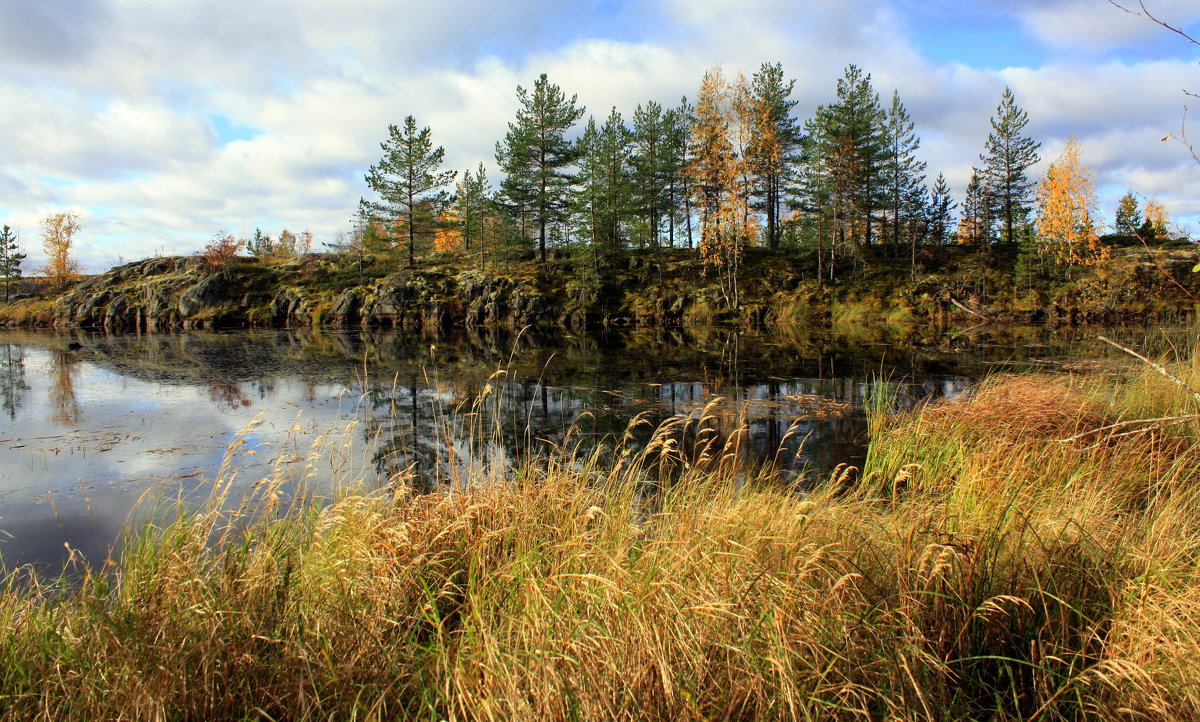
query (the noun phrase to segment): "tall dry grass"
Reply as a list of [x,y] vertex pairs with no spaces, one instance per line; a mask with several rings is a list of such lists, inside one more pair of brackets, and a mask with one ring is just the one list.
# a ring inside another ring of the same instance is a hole
[[418,495],[404,476],[375,494],[349,490],[325,505],[281,498],[278,483],[265,482],[239,516],[225,500],[142,531],[115,566],[54,584],[14,574],[0,598],[0,712],[9,719],[735,719],[1200,719],[1200,486],[1196,423],[1172,424],[1120,437],[1126,426],[1091,434],[1142,411],[1141,377],[1111,388],[1068,377],[1004,377],[990,380],[966,403],[875,417],[869,461],[861,477],[844,470],[806,492],[780,488],[768,471],[739,464],[740,433],[705,434],[713,443],[696,453],[681,447],[683,420],[668,423],[643,450],[615,443],[588,454],[571,445],[511,468],[468,468],[454,488]]

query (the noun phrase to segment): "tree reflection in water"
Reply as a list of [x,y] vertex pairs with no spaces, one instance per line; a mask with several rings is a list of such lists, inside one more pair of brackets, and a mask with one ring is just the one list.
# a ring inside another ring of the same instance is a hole
[[77,426],[83,418],[75,389],[75,381],[79,371],[79,359],[70,351],[55,351],[50,355],[51,370],[49,391],[55,421],[62,426]]
[[252,401],[244,393],[240,383],[223,380],[213,380],[207,386],[208,396],[213,403],[220,407],[226,407],[232,409],[252,406]]
[[0,356],[0,406],[11,420],[15,420],[17,411],[23,406],[25,393],[29,388],[25,379],[24,350],[22,346],[7,343],[1,345]]

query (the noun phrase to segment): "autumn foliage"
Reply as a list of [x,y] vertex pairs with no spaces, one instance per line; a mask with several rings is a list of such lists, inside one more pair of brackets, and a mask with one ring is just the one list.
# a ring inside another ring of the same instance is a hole
[[1168,234],[1170,221],[1168,213],[1164,205],[1155,199],[1147,200],[1143,213],[1145,221],[1153,235],[1157,237],[1166,237]]
[[1039,234],[1045,250],[1060,264],[1073,265],[1098,265],[1109,258],[1108,248],[1101,244],[1095,228],[1096,207],[1094,174],[1081,160],[1080,142],[1073,135],[1068,141],[1062,154],[1050,167],[1037,192],[1039,206],[1037,219]]
[[71,256],[71,248],[75,234],[79,232],[81,225],[75,212],[67,211],[48,216],[42,220],[43,247],[47,258],[47,262],[44,272],[51,285],[57,288],[80,278],[80,267],[78,261]]
[[204,248],[195,254],[209,271],[226,267],[246,245],[246,241],[238,238],[231,234],[218,233]]
[[434,233],[433,244],[435,253],[449,253],[461,250],[464,244],[464,239],[457,214],[452,210],[447,210],[439,216],[438,223]]
[[762,110],[751,94],[748,82],[740,74],[735,84],[728,84],[718,66],[707,72],[702,82],[694,112],[692,160],[687,169],[701,220],[700,253],[707,267],[715,268],[721,273],[723,289],[732,307],[738,307],[737,275],[742,261],[743,249],[758,236],[758,217],[751,209],[752,170],[749,158],[753,144],[765,142],[762,135]]

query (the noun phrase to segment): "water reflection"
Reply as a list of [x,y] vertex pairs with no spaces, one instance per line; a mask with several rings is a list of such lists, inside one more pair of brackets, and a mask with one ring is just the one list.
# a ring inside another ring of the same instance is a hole
[[209,398],[216,405],[232,409],[251,406],[253,402],[243,393],[240,383],[218,379],[207,383],[207,390]]
[[[0,397],[5,413],[0,431],[0,558],[6,566],[27,561],[60,562],[65,541],[93,561],[103,558],[138,496],[150,488],[191,499],[204,499],[229,444],[239,438],[246,452],[227,463],[241,484],[250,485],[282,458],[285,472],[329,482],[345,469],[374,485],[401,478],[425,488],[461,480],[469,469],[501,475],[511,461],[577,441],[587,450],[629,434],[633,446],[646,444],[654,427],[677,415],[689,419],[672,429],[681,444],[735,441],[738,455],[747,462],[776,464],[788,480],[862,460],[865,447],[865,401],[881,392],[903,404],[962,393],[987,372],[1057,363],[1078,353],[1105,358],[1120,353],[1092,341],[1096,332],[978,329],[957,336],[920,332],[897,340],[876,327],[838,333],[802,328],[767,334],[716,329],[594,333],[486,331],[435,336],[294,330],[139,335],[133,334],[0,332]],[[1131,330],[1121,337],[1143,347],[1146,331]],[[311,456],[309,446],[321,438],[329,458]]]
[[71,351],[55,351],[50,355],[51,365],[50,375],[51,379],[50,395],[54,421],[61,426],[71,427],[81,423],[82,415],[75,389],[75,381],[79,371],[79,361]]
[[15,420],[17,411],[23,404],[25,392],[29,389],[25,379],[24,351],[21,346],[9,343],[0,344],[0,406],[11,421]]

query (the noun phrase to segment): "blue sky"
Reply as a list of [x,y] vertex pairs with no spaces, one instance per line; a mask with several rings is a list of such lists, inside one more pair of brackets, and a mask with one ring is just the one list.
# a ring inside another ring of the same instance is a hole
[[[1179,143],[1160,139],[1180,130],[1187,90],[1200,91],[1200,49],[1101,0],[849,0],[801,3],[794,0],[516,0],[501,5],[489,0],[413,4],[371,0],[0,0],[0,220],[20,229],[33,263],[39,263],[38,219],[71,208],[84,219],[78,253],[89,271],[156,253],[191,253],[215,233],[312,229],[318,244],[346,228],[388,125],[410,114],[431,127],[452,168],[493,167],[492,149],[515,111],[514,88],[544,72],[601,118],[614,105],[628,116],[637,103],[652,99],[671,104],[694,92],[705,70],[720,63],[728,74],[751,73],[763,62],[780,62],[796,82],[797,111],[803,118],[832,97],[835,82],[849,62],[867,69],[884,99],[896,88],[917,124],[931,176],[943,171],[960,195],[988,132],[988,121],[1006,85],[1012,87],[1048,163],[1074,132],[1097,176],[1102,210],[1107,214],[1127,188],[1158,199],[1194,233],[1200,223],[1200,168]],[[1192,0],[1147,0],[1147,6],[1165,20],[1200,35],[1200,5]]]

